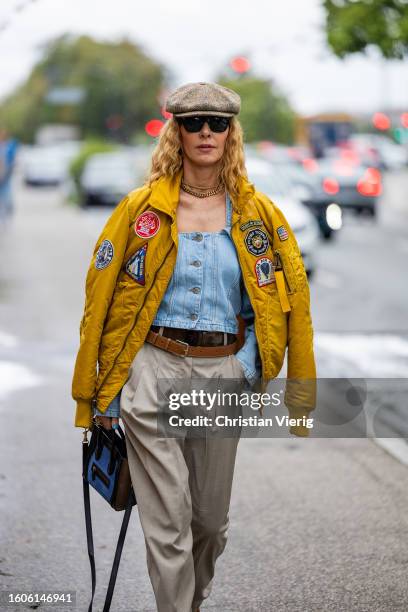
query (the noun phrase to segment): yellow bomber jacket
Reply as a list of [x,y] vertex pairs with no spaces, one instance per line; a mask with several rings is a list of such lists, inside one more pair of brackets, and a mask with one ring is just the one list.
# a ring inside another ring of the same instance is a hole
[[[103,412],[125,384],[131,363],[144,342],[172,275],[176,260],[178,243],[176,216],[182,172],[173,177],[162,177],[150,186],[143,186],[131,192],[117,205],[97,241],[87,275],[85,308],[80,327],[80,344],[76,360],[72,385],[72,395],[77,404],[75,419],[75,427],[92,427],[92,402]],[[285,401],[291,417],[305,416],[315,406],[315,382],[316,374],[308,281],[297,241],[281,210],[242,176],[237,197],[230,195],[233,207],[231,235],[236,248],[245,284],[255,315],[255,329],[262,365],[261,389],[265,391],[268,381],[279,374],[288,348],[287,377],[292,386],[286,386]]]

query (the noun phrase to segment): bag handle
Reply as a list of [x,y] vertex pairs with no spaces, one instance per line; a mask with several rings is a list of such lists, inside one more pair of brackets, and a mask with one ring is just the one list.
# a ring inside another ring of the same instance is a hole
[[117,574],[119,567],[122,552],[125,538],[132,510],[132,496],[130,492],[129,496],[117,544],[108,587],[103,612],[108,612],[110,609],[111,602],[115,586]]
[[88,612],[92,612],[92,608],[96,584],[96,577],[92,526],[92,522],[90,505],[89,484],[85,477],[86,471],[86,462],[89,445],[87,438],[87,429],[85,429],[82,444],[82,454],[83,476],[83,491],[86,529],[88,555],[91,568],[92,592],[91,600],[89,605]]
[[[86,463],[89,445],[87,438],[88,429],[85,429],[82,444],[83,490],[87,543],[88,555],[91,569],[92,591],[91,600],[88,608],[88,612],[92,612],[92,608],[96,585],[96,576],[91,513],[89,489],[89,484],[86,478]],[[132,501],[132,490],[131,488],[117,544],[104,606],[103,612],[109,612],[115,585],[125,538],[133,506]]]

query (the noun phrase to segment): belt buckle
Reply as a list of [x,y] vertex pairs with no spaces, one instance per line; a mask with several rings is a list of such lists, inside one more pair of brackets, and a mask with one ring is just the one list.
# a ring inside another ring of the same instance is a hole
[[187,342],[182,341],[178,339],[175,339],[176,342],[180,344],[185,345],[186,348],[185,353],[180,355],[177,352],[177,355],[184,357],[186,357],[188,352],[188,350],[190,346]]

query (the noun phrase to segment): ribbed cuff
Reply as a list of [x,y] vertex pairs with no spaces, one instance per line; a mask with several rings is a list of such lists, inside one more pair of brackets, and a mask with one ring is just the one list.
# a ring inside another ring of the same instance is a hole
[[310,429],[305,427],[301,425],[297,426],[291,426],[290,429],[290,433],[299,437],[308,437],[310,433]]
[[83,427],[90,428],[92,424],[92,400],[87,400],[81,399],[77,401],[75,420],[75,427]]
[[301,419],[305,417],[306,419],[311,411],[311,409],[300,407],[295,407],[287,406],[290,418]]

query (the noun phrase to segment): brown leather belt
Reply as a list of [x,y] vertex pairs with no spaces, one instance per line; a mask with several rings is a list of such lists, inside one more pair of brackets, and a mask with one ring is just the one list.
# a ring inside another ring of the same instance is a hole
[[229,355],[237,352],[238,346],[237,336],[233,334],[221,332],[183,329],[177,328],[163,327],[162,334],[157,332],[161,329],[157,326],[152,326],[145,340],[157,347],[180,356],[189,357],[220,357]]

